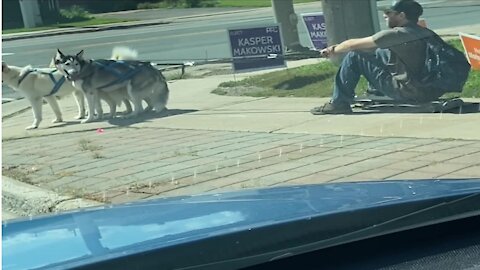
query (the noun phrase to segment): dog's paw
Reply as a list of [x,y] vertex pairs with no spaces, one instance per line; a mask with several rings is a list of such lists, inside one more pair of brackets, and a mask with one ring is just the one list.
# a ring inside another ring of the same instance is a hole
[[90,118],[88,118],[81,121],[82,125],[84,123],[89,123],[94,121],[96,119]]
[[53,120],[52,119],[52,123],[59,123],[63,122],[63,119],[62,118],[58,118]]
[[25,128],[27,130],[37,129],[39,127],[35,125],[32,125]]

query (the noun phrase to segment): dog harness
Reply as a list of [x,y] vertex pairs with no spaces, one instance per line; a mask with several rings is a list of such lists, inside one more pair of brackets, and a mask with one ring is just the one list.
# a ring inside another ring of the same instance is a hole
[[53,73],[57,71],[57,69],[55,69],[50,72],[45,72],[39,71],[36,69],[32,69],[30,70],[29,70],[20,77],[18,81],[18,85],[20,85],[22,82],[30,73],[35,72],[45,75],[49,75],[49,77],[52,81],[54,85],[50,93],[47,95],[45,96],[50,96],[56,94],[65,81],[67,79],[63,76],[57,81],[53,75]]
[[[121,83],[130,79],[136,74],[143,68],[143,64],[139,66],[135,66],[126,62],[122,61],[102,60],[94,60],[93,63],[108,71],[117,78],[111,82],[96,89],[100,90],[111,86],[117,84]],[[116,67],[125,67],[128,69],[123,72],[119,71]]]

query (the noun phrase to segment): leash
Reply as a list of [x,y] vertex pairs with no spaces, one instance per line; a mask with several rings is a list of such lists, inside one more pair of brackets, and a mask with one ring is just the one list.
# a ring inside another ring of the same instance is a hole
[[59,90],[61,86],[62,86],[66,79],[63,75],[58,81],[57,81],[53,75],[53,73],[57,71],[57,69],[55,69],[50,72],[45,72],[39,71],[36,69],[33,69],[29,70],[20,77],[18,81],[18,85],[20,85],[23,81],[30,73],[35,72],[40,73],[38,74],[48,75],[54,85],[51,91],[46,97],[56,94]]

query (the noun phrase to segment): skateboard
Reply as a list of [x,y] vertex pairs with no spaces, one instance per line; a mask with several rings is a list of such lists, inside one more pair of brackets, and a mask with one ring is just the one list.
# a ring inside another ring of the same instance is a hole
[[354,107],[359,107],[363,110],[376,109],[384,107],[396,107],[417,108],[424,109],[427,111],[434,113],[439,113],[458,108],[464,105],[464,101],[459,98],[443,99],[439,99],[431,102],[423,103],[410,103],[402,101],[395,100],[391,98],[386,96],[381,96],[368,95],[364,96],[359,96],[354,99]]

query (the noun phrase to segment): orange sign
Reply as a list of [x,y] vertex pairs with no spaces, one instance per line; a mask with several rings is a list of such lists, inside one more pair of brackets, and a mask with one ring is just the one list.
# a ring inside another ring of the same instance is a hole
[[480,37],[462,33],[458,33],[461,39],[468,59],[470,64],[471,64],[472,69],[479,70],[480,70]]

